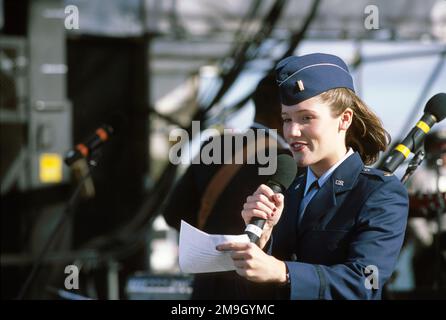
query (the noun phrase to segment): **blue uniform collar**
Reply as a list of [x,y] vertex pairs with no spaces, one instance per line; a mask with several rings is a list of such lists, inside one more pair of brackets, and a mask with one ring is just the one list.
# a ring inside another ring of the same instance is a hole
[[336,163],[328,170],[318,179],[314,174],[310,167],[307,167],[307,176],[305,189],[304,194],[305,197],[310,187],[314,181],[318,180],[318,184],[320,189],[324,185],[334,172],[347,158],[351,156],[354,152],[352,148],[349,148],[346,154]]
[[[344,160],[333,172],[324,184],[309,203],[306,209],[306,212],[302,220],[299,232],[300,234],[315,226],[322,217],[331,209],[337,206],[337,195],[352,189],[355,184],[358,177],[363,169],[364,165],[359,154],[356,152]],[[303,191],[298,192],[300,200],[298,202],[302,200]]]
[[351,190],[359,175],[362,171],[364,167],[364,164],[358,152],[354,152],[354,153],[343,161],[336,169],[332,174],[330,179],[333,185],[333,189],[336,194],[346,191]]

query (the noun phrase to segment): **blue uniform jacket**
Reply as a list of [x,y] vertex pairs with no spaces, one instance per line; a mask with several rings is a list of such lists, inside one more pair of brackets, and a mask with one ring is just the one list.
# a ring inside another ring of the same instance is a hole
[[274,229],[270,249],[273,256],[284,261],[287,265],[291,282],[289,290],[280,289],[281,298],[300,299],[380,299],[383,285],[389,278],[394,270],[403,241],[408,214],[408,192],[396,177],[377,169],[365,167],[358,153],[354,153],[339,166],[310,202],[307,207],[301,223],[298,227],[298,210],[305,186],[305,175],[298,176],[285,195],[285,209],[279,222]]

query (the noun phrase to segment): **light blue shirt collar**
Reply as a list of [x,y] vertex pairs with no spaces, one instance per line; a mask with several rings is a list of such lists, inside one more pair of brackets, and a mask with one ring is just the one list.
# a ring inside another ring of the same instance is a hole
[[339,165],[340,165],[350,156],[354,153],[353,149],[349,148],[348,152],[345,155],[345,156],[336,163],[328,170],[318,179],[314,174],[310,167],[307,167],[307,176],[305,189],[304,194],[304,196],[306,196],[310,187],[314,181],[318,180],[318,184],[320,189],[326,182]]

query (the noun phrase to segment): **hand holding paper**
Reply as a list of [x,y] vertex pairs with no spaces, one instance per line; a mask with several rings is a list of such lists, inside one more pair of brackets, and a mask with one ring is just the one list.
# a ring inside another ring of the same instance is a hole
[[182,220],[181,223],[179,247],[179,264],[182,272],[189,273],[221,272],[235,270],[235,268],[229,252],[221,252],[216,250],[216,246],[223,243],[230,242],[249,243],[249,239],[246,234],[238,235],[211,235],[199,230]]

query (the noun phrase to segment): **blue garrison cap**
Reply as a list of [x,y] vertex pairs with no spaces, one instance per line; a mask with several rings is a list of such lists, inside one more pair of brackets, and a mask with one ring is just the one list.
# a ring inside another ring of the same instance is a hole
[[301,56],[294,56],[288,57],[280,61],[276,67],[276,76],[279,88],[281,101],[283,105],[294,105],[331,89],[343,87],[348,88],[354,91],[353,79],[349,72],[348,68],[344,61],[338,57],[333,55],[320,53],[315,53]]

